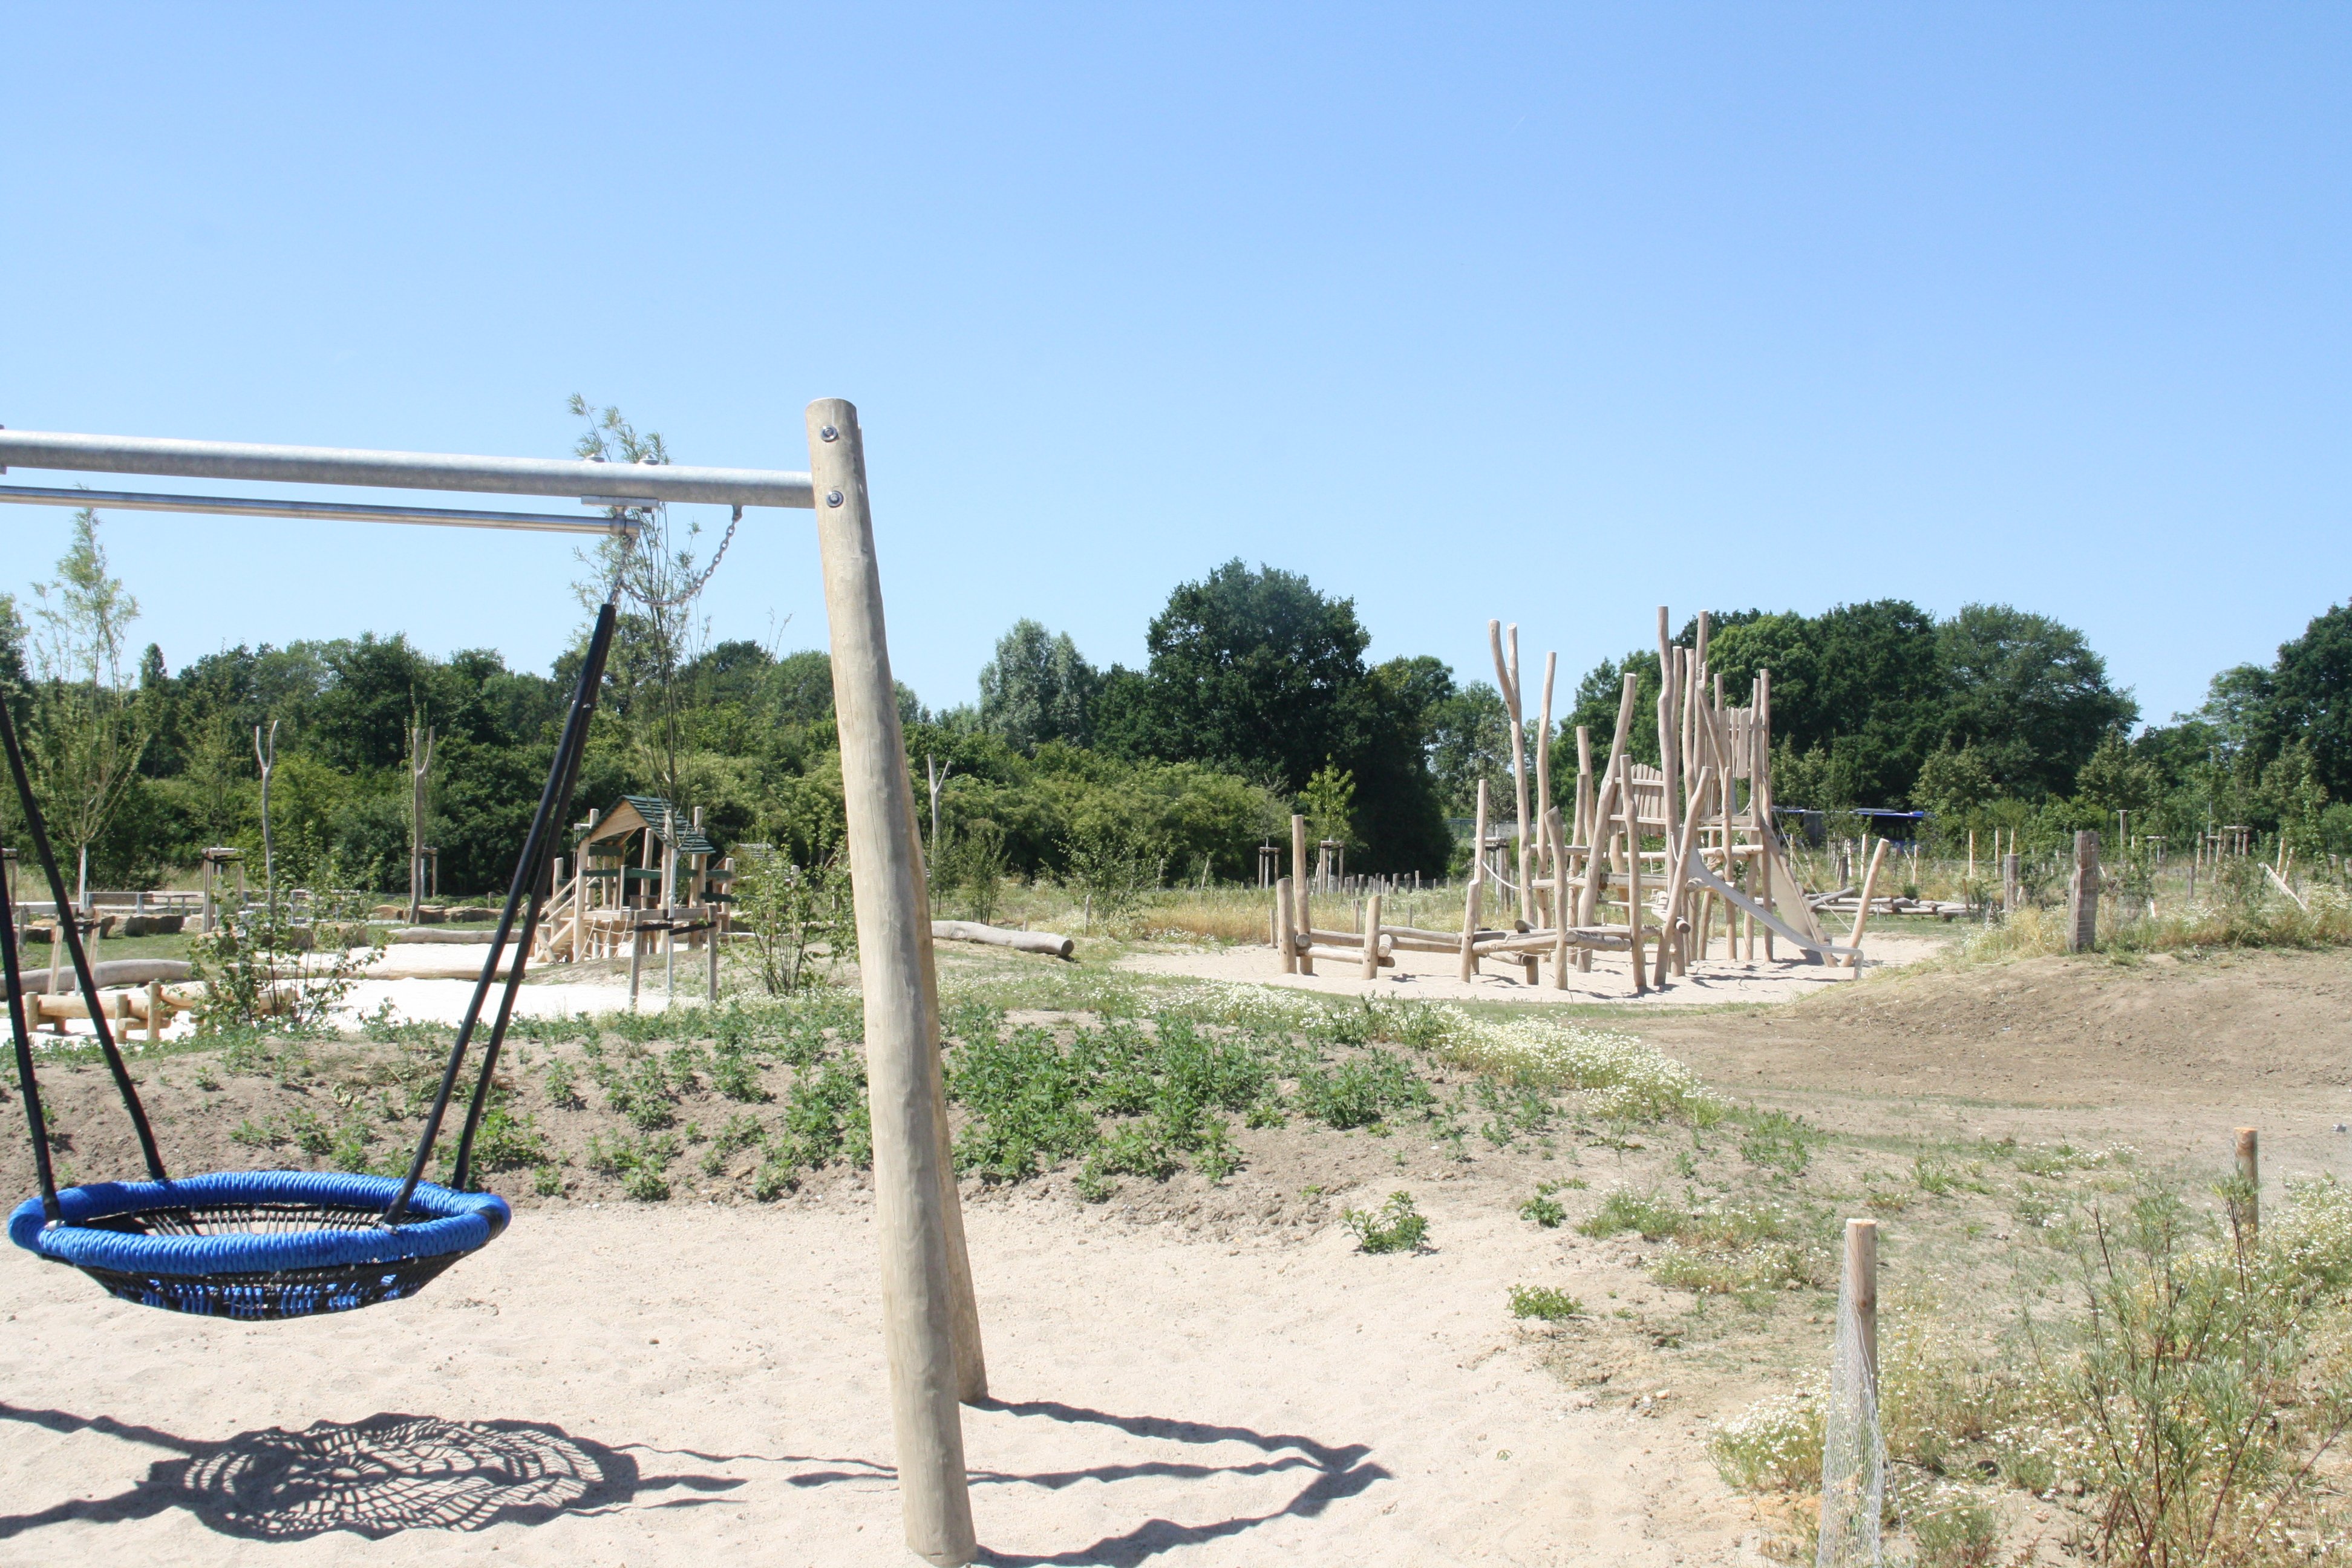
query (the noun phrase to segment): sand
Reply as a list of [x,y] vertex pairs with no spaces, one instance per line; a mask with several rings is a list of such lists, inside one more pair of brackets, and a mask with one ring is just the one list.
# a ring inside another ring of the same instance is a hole
[[[1633,1004],[1659,1007],[1786,1001],[1853,982],[1856,972],[1811,961],[1782,947],[1780,958],[1737,961],[1719,956],[1693,963],[1686,976],[1670,976],[1667,988],[1635,998],[1627,954],[1596,952],[1590,973],[1570,970],[1566,989],[1554,988],[1549,962],[1540,966],[1538,984],[1528,984],[1523,968],[1490,958],[1481,962],[1482,973],[1466,984],[1458,978],[1458,958],[1444,953],[1398,952],[1396,966],[1371,982],[1361,979],[1360,965],[1318,959],[1314,976],[1281,974],[1278,953],[1270,947],[1250,945],[1187,952],[1144,952],[1123,957],[1115,966],[1140,972],[1261,984],[1330,994],[1439,1001],[1491,1001],[1541,1005]],[[1949,937],[1868,936],[1865,942],[1863,973],[1910,964],[1947,945]]]
[[[838,1200],[765,1208],[628,1207],[525,1215],[508,1236],[407,1303],[275,1326],[187,1319],[107,1300],[82,1277],[16,1253],[0,1262],[5,1403],[0,1406],[0,1561],[104,1565],[493,1562],[612,1567],[905,1563],[892,1485],[869,1207]],[[1643,1405],[1622,1378],[1597,1401],[1537,1364],[1543,1342],[1511,1324],[1505,1290],[1522,1279],[1654,1295],[1607,1245],[1512,1222],[1489,1194],[1430,1193],[1436,1251],[1367,1258],[1336,1226],[1303,1242],[1220,1242],[1044,1197],[974,1205],[970,1214],[996,1405],[965,1419],[983,1561],[1003,1563],[1654,1564],[1750,1562],[1758,1528],[1702,1458],[1700,1424],[1670,1387]]]

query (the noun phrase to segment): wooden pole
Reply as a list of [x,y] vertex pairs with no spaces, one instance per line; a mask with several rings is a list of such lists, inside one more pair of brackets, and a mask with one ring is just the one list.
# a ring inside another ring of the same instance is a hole
[[[1637,998],[1648,991],[1643,947],[1643,904],[1640,829],[1635,793],[1631,786],[1630,755],[1620,763],[1620,796],[1627,851],[1625,896],[1632,974]],[[1633,678],[1627,678],[1627,691],[1633,690]]]
[[2001,906],[2004,916],[2013,914],[2019,904],[2021,897],[2021,859],[2013,848],[2002,857],[2002,885]]
[[[950,1331],[957,1368],[959,1402],[977,1405],[988,1399],[987,1375],[975,1294],[954,1171],[951,1139],[943,1091],[933,1094],[935,1157],[941,1184],[940,1200],[946,1237],[950,1303]],[[927,919],[919,923],[925,1031],[929,1048],[929,1080],[935,1084],[943,1082],[943,1043],[932,924]],[[913,847],[922,908],[929,910],[928,869],[918,826],[913,819],[911,788],[907,795],[909,808],[908,841]]]
[[1879,1384],[1877,1319],[1878,1228],[1875,1220],[1851,1217],[1845,1223],[1843,1268],[1857,1322],[1862,1354],[1869,1387],[1874,1398]]
[[1484,847],[1488,820],[1488,785],[1483,777],[1478,783],[1474,820],[1475,849],[1473,869],[1466,888],[1458,973],[1459,980],[1465,984],[1475,979],[1479,972],[1475,945],[1479,928],[1486,867]]
[[1528,787],[1523,710],[1519,690],[1517,625],[1508,627],[1509,654],[1506,662],[1504,628],[1499,621],[1489,619],[1490,646],[1511,730],[1517,837],[1517,889],[1515,903],[1523,915],[1526,910],[1528,878]]
[[2251,1250],[2258,1241],[2260,1216],[2260,1167],[2258,1130],[2242,1126],[2235,1130],[2235,1159],[2237,1174],[2245,1189],[2242,1216],[2242,1231],[2246,1247]]
[[2069,953],[2089,951],[2095,947],[2100,877],[2098,832],[2084,829],[2074,835],[2074,862],[2070,879],[2065,949]]
[[148,1022],[148,1038],[152,1043],[162,1039],[168,1009],[163,998],[163,988],[161,981],[151,981],[147,985]]
[[[1774,803],[1769,784],[1770,699],[1770,671],[1758,671],[1753,719],[1754,748],[1750,795],[1757,826],[1757,844],[1767,852],[1759,858],[1759,903],[1768,915],[1776,912],[1772,873],[1775,856],[1770,852],[1777,842],[1777,827],[1772,809]],[[1774,958],[1774,933],[1768,924],[1761,932],[1767,962]]]
[[1553,963],[1553,984],[1555,989],[1568,989],[1567,974],[1570,949],[1568,938],[1570,906],[1567,900],[1568,884],[1567,858],[1560,812],[1553,805],[1545,814],[1547,832],[1551,844],[1554,868],[1552,910],[1555,931]]
[[[1666,909],[1663,919],[1653,981],[1661,989],[1664,988],[1670,963],[1676,973],[1686,973],[1677,936],[1677,923],[1685,902],[1687,877],[1675,875],[1683,868],[1681,818],[1680,718],[1675,700],[1679,686],[1671,679],[1674,649],[1668,645],[1663,658],[1669,678],[1662,684],[1657,707],[1663,783],[1664,846],[1670,857],[1665,877]],[[1665,629],[1666,610],[1660,608],[1660,626],[1662,637]]]
[[940,1164],[940,1081],[929,1028],[922,944],[929,929],[908,764],[891,673],[859,429],[852,405],[826,398],[809,405],[806,422],[827,613],[865,1014],[885,1336],[904,1529],[909,1550],[936,1565],[964,1565],[976,1552],[958,1402],[960,1381],[944,1193],[953,1192]]
[[[1536,735],[1536,759],[1537,779],[1535,821],[1539,825],[1547,822],[1553,804],[1549,758],[1550,741],[1549,736],[1557,667],[1557,652],[1546,653],[1539,724]],[[1562,923],[1559,917],[1561,889],[1559,873],[1555,856],[1553,884],[1545,905],[1555,925]],[[1539,849],[1537,864],[1541,865],[1543,857]],[[1534,918],[1540,924],[1543,910]],[[1539,832],[1538,846],[1546,841]]]
[[[1309,884],[1311,878],[1307,860],[1307,821],[1303,815],[1294,814],[1291,819],[1292,839],[1292,868],[1293,924],[1295,932],[1302,936],[1312,930]],[[1315,973],[1313,959],[1309,954],[1300,951],[1295,956],[1296,973],[1310,977]]]
[[1281,973],[1287,974],[1298,973],[1298,956],[1291,877],[1286,877],[1276,879],[1275,941],[1282,958]]
[[1382,896],[1376,891],[1368,896],[1365,906],[1364,951],[1361,978],[1366,981],[1376,981],[1379,977]]
[[1885,856],[1888,841],[1881,837],[1876,842],[1864,879],[1858,912],[1848,939],[1848,946],[1854,950],[1846,962],[1846,966],[1858,972],[1861,961],[1860,947],[1870,916],[1875,884]]

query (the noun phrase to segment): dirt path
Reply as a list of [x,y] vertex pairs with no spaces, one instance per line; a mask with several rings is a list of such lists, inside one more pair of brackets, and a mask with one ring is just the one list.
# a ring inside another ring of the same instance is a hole
[[2352,1176],[2352,953],[2251,952],[2188,960],[2161,956],[2130,966],[2098,959],[2042,959],[1991,967],[1930,967],[1889,975],[1780,1008],[1640,1021],[1638,1032],[1727,1090],[1806,1107],[1816,1119],[1850,1131],[1921,1131],[1935,1123],[1964,1135],[2122,1138],[2160,1154],[2212,1163],[2225,1158],[2231,1129],[2250,1124],[2264,1131],[2267,1177],[2325,1170]]

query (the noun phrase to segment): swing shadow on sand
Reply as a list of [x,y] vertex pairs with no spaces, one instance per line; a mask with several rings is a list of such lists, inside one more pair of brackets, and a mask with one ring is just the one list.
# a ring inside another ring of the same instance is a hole
[[[546,1423],[509,1420],[457,1421],[387,1412],[350,1423],[319,1422],[299,1432],[269,1427],[208,1443],[112,1418],[0,1405],[0,1419],[64,1435],[88,1431],[167,1451],[138,1483],[109,1498],[71,1500],[35,1511],[0,1515],[0,1542],[68,1521],[122,1522],[181,1510],[218,1534],[257,1542],[295,1542],[342,1531],[377,1541],[415,1530],[472,1531],[500,1524],[538,1525],[561,1517],[704,1506],[748,1484],[742,1477],[705,1473],[646,1473],[635,1454],[689,1458],[711,1466],[745,1462],[807,1467],[783,1479],[795,1489],[895,1484],[895,1468],[868,1459],[716,1455],[600,1444]],[[1063,1552],[1013,1552],[983,1548],[975,1561],[1000,1568],[1131,1568],[1171,1550],[1228,1539],[1286,1518],[1309,1518],[1391,1476],[1361,1445],[1331,1446],[1303,1436],[1153,1416],[1121,1415],[1049,1401],[989,1402],[979,1408],[1016,1418],[1107,1428],[1137,1438],[1198,1446],[1242,1443],[1262,1457],[1235,1464],[1154,1459],[1031,1474],[973,1470],[974,1488],[1030,1487],[1050,1489],[1142,1479],[1185,1481],[1296,1474],[1302,1486],[1286,1503],[1266,1511],[1186,1524],[1156,1516],[1121,1533]]]
[[[69,1500],[36,1512],[0,1515],[0,1541],[75,1519],[101,1523],[143,1519],[178,1508],[220,1534],[254,1542],[295,1542],[342,1530],[376,1541],[413,1530],[477,1531],[498,1523],[540,1524],[561,1515],[593,1515],[630,1508],[676,1509],[712,1502],[745,1483],[741,1478],[707,1474],[646,1474],[631,1452],[663,1453],[634,1445],[620,1449],[571,1435],[551,1424],[507,1420],[461,1421],[383,1412],[352,1423],[320,1422],[299,1432],[269,1427],[210,1444],[111,1419],[0,1405],[0,1418],[62,1434],[90,1431],[173,1452],[131,1488],[109,1498]],[[749,1457],[688,1454],[688,1458],[714,1464]],[[647,1495],[667,1490],[705,1494],[645,1501]]]

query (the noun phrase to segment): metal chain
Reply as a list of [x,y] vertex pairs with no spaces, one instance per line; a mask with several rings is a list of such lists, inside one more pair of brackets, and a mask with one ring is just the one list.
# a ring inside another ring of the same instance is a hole
[[[702,573],[682,592],[666,598],[656,598],[644,594],[616,571],[616,584],[626,587],[629,594],[649,610],[664,610],[688,602],[699,594],[713,575],[736,534],[742,514],[742,507],[739,505],[733,507],[730,524],[717,551]],[[636,535],[634,530],[630,536],[629,550],[634,550]],[[622,563],[625,566],[627,557],[625,552]]]

